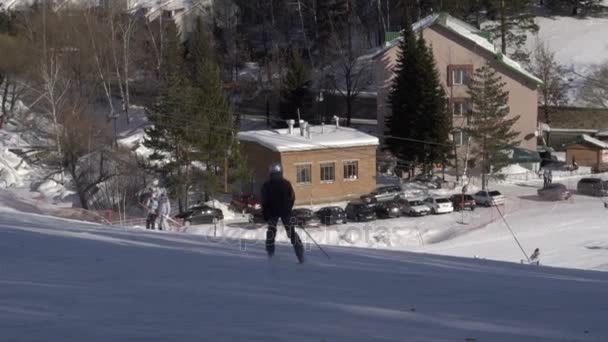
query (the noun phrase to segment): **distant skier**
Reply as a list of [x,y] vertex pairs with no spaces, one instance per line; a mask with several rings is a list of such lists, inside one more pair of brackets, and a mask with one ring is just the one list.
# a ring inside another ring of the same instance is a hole
[[290,182],[283,178],[281,165],[277,162],[269,167],[270,178],[263,186],[261,192],[263,219],[268,222],[268,226],[266,244],[266,251],[271,258],[275,250],[275,240],[277,229],[277,223],[280,218],[294,248],[297,258],[301,264],[304,260],[304,248],[291,219],[291,213],[295,200],[295,194],[292,186]]
[[540,253],[539,248],[536,248],[530,257],[530,263],[533,264],[539,265],[540,259]]
[[550,170],[548,170],[548,183],[549,185],[552,184],[552,176],[553,178],[552,171]]
[[146,229],[150,229],[154,230],[155,228],[155,223],[157,218],[158,200],[156,192],[152,191],[151,190],[151,194],[145,204],[148,211],[148,213],[146,221]]
[[171,210],[169,200],[165,192],[163,192],[160,196],[159,202],[158,205],[158,215],[160,219],[159,224],[159,230],[167,230],[167,220]]

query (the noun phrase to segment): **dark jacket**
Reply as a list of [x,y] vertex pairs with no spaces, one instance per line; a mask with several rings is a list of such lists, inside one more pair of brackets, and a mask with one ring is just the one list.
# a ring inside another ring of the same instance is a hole
[[295,194],[291,184],[288,180],[278,176],[273,177],[264,184],[261,191],[262,207],[263,214],[265,219],[273,217],[286,217],[291,213],[295,200]]

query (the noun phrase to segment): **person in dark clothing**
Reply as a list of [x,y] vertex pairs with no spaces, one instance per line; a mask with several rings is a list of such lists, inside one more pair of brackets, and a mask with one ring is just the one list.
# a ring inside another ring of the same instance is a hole
[[268,223],[266,243],[266,250],[269,256],[272,257],[275,249],[275,240],[277,229],[278,220],[280,218],[291,242],[293,246],[297,257],[301,264],[304,260],[304,250],[303,245],[295,229],[294,221],[292,222],[291,212],[295,201],[295,193],[291,184],[288,180],[284,179],[282,175],[282,166],[277,163],[270,166],[270,178],[263,186],[261,191],[262,207],[262,211],[264,218]]

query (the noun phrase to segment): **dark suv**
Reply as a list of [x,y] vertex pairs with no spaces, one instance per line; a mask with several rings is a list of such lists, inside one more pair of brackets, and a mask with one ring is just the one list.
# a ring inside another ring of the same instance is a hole
[[201,224],[216,223],[224,219],[223,212],[219,209],[210,207],[210,206],[199,204],[189,208],[185,211],[176,215],[175,218],[183,220],[183,224],[187,226],[193,224]]
[[345,208],[347,219],[350,221],[372,221],[376,219],[376,210],[375,212],[376,204],[374,203],[368,203],[361,201],[354,201],[347,204],[346,209]]
[[598,178],[583,178],[578,182],[577,187],[577,193],[582,194],[593,196],[608,196],[608,182],[602,180]]

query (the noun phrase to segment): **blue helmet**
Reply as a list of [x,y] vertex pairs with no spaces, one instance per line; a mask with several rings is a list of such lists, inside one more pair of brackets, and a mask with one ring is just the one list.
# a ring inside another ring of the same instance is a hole
[[283,170],[281,164],[277,162],[270,165],[269,169],[269,173],[272,175],[278,175],[282,174]]

